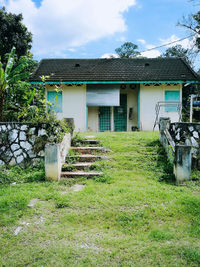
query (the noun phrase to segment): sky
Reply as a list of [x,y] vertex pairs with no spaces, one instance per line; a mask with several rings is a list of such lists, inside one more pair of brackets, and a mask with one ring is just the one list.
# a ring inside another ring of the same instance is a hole
[[[138,45],[139,51],[144,51],[148,49],[186,37],[191,34],[186,29],[176,25],[183,17],[198,11],[200,7],[188,0],[0,0],[0,7],[5,6],[7,11],[18,14],[22,13],[24,18],[23,22],[33,34],[33,39],[32,52],[35,59],[40,60],[43,58],[96,58],[107,57],[111,54],[115,54],[115,49],[119,47],[125,42],[131,42]],[[143,56],[150,57],[158,57],[168,46],[167,47],[142,53]],[[187,48],[192,45],[193,40],[186,39],[178,43]],[[199,65],[200,61],[198,58],[196,64]]]

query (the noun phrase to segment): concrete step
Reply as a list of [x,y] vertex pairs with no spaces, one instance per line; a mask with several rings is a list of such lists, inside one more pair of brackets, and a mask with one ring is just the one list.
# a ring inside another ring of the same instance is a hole
[[79,163],[67,164],[63,164],[63,165],[62,169],[67,171],[68,170],[71,168],[74,169],[79,170],[83,170],[91,167],[93,164],[92,162],[77,162]]
[[90,177],[99,176],[103,174],[102,172],[88,172],[80,171],[76,171],[74,172],[61,172],[61,177],[64,178],[73,178],[86,177],[86,178]]
[[84,154],[79,155],[67,156],[67,158],[75,160],[79,162],[93,162],[99,160],[108,159],[108,157],[100,155]]
[[89,147],[71,147],[72,150],[83,154],[85,153],[89,153],[102,152],[110,152],[110,150],[103,147],[91,146],[87,146]]
[[96,144],[100,144],[100,141],[93,139],[84,139],[86,140],[82,140],[81,143],[84,144],[89,145],[89,144],[93,145]]

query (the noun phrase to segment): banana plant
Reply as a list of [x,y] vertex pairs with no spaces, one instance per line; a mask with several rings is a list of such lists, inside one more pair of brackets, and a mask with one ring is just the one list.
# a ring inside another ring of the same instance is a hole
[[9,56],[5,69],[4,68],[0,57],[0,121],[3,121],[3,112],[4,104],[5,94],[8,90],[10,86],[17,83],[17,82],[26,78],[29,76],[29,73],[25,71],[25,69],[27,66],[27,61],[26,63],[23,59],[19,61],[16,67],[14,67],[15,59],[15,50],[17,50],[13,47],[9,55]]

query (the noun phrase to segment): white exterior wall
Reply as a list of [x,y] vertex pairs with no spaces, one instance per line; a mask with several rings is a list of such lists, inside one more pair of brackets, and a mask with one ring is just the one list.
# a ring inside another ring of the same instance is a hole
[[[120,90],[120,94],[127,94],[127,131],[131,131],[132,126],[138,126],[138,89],[131,89],[127,84],[126,89]],[[133,108],[133,118],[131,119],[129,119],[129,112],[130,108]]]
[[97,132],[99,131],[99,107],[88,107],[88,131]]
[[[165,84],[162,84],[159,86],[150,85],[152,86],[146,86],[142,83],[140,86],[140,129],[143,130],[147,130],[151,131],[153,128],[156,117],[155,107],[158,101],[165,101],[165,91],[172,90],[180,91],[180,102],[182,98],[182,84],[172,85],[169,86]],[[161,108],[161,111],[159,117],[170,117],[171,121],[174,122],[178,121],[179,117],[177,112],[165,112],[165,108]],[[158,130],[158,127],[155,128]]]
[[[63,96],[62,102],[63,106],[62,107],[62,113],[56,113],[57,118],[59,119],[68,118],[72,118],[74,119],[75,127],[75,131],[86,131],[86,85],[76,86],[77,85],[72,86],[62,85],[61,89],[62,91],[62,98]],[[47,85],[46,88],[46,92],[49,91],[53,91],[55,87]]]

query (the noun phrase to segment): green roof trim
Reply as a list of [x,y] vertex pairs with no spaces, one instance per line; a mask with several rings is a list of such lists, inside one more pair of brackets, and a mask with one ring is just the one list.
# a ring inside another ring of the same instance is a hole
[[40,81],[31,81],[28,83],[33,84],[135,84],[152,83],[200,83],[197,81],[179,80],[177,81],[48,81],[44,82]]

